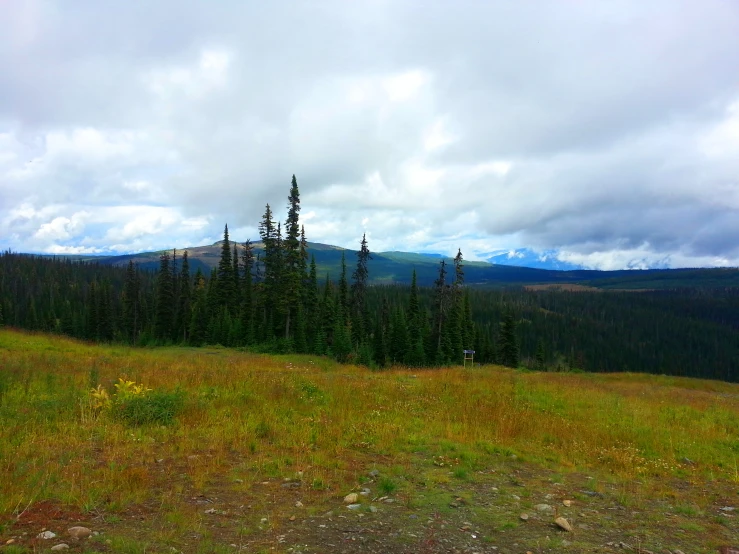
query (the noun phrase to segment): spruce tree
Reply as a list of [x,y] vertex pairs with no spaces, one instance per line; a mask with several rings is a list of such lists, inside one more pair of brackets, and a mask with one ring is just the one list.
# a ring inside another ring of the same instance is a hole
[[498,360],[501,364],[508,367],[517,368],[519,364],[519,348],[516,333],[516,325],[512,311],[509,308],[505,313],[500,328],[500,332],[498,344],[499,349]]
[[224,235],[221,250],[221,255],[217,269],[218,281],[218,303],[221,307],[225,306],[231,311],[235,311],[238,306],[234,306],[236,293],[235,286],[235,279],[232,253],[227,224],[224,229]]
[[284,266],[282,298],[284,303],[285,321],[285,338],[288,339],[291,335],[291,321],[295,316],[301,302],[303,280],[305,263],[301,249],[301,231],[299,223],[300,203],[300,196],[295,175],[293,175],[288,203],[288,213],[285,226],[284,253]]
[[368,276],[369,276],[368,265],[369,260],[372,259],[367,243],[366,234],[363,235],[360,245],[360,249],[357,253],[357,266],[352,275],[351,296],[352,324],[352,339],[354,344],[358,345],[363,341],[366,334],[365,323],[367,315],[366,312],[366,300]]
[[386,367],[388,359],[387,348],[387,343],[381,317],[378,317],[375,324],[375,328],[373,337],[374,349],[374,357],[375,361],[379,367]]
[[317,272],[315,256],[311,256],[310,270],[305,291],[305,315],[304,319],[306,323],[306,340],[308,345],[314,345],[316,334],[319,330],[320,306],[319,292],[317,280]]
[[411,366],[422,366],[425,362],[425,356],[423,338],[423,324],[418,295],[417,278],[415,268],[413,271],[409,299],[407,314],[407,321],[409,341],[409,347],[405,357],[405,363]]
[[349,308],[348,283],[347,280],[347,272],[345,256],[345,252],[342,251],[340,279],[338,285],[338,305],[341,309],[343,319],[345,325],[349,323],[349,317],[350,313]]
[[157,286],[155,320],[155,329],[154,327],[155,338],[161,341],[168,341],[171,339],[173,318],[174,313],[173,306],[173,285],[172,272],[170,264],[170,256],[168,252],[164,252],[160,257],[160,263],[159,272],[157,276]]
[[252,344],[255,340],[254,327],[254,303],[253,282],[252,269],[254,265],[254,260],[253,247],[249,239],[243,244],[242,267],[243,280],[241,288],[242,294],[241,319],[241,327],[243,335],[243,342],[248,345]]
[[449,293],[449,289],[446,283],[446,277],[447,273],[445,260],[441,259],[438,276],[434,283],[434,335],[436,342],[437,357],[439,362],[443,362],[444,360],[446,349],[441,346],[444,339],[444,325],[447,309],[447,305]]
[[545,371],[545,352],[544,343],[542,339],[537,340],[537,346],[535,356],[535,369],[538,371]]
[[175,340],[187,342],[192,308],[192,292],[190,278],[188,252],[186,249],[183,254],[181,268],[178,279],[179,285],[179,298],[175,330],[176,334]]
[[124,335],[129,343],[135,343],[138,339],[139,334],[141,327],[141,313],[140,284],[138,272],[132,260],[129,260],[126,272],[123,291],[123,319]]
[[206,284],[200,268],[198,268],[193,282],[192,305],[192,313],[189,325],[189,332],[188,337],[189,343],[195,346],[200,346],[206,342],[209,319],[207,300]]

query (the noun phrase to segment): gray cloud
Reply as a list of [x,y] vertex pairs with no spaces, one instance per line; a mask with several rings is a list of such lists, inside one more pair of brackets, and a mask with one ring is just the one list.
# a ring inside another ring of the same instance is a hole
[[595,267],[739,264],[738,215],[739,201],[739,8],[731,2],[652,2],[554,3],[373,1],[308,3],[280,1],[260,5],[238,2],[29,2],[5,5],[0,27],[0,237],[0,246],[21,250],[76,251],[132,250],[192,244],[217,238],[225,221],[243,233],[252,233],[267,201],[282,215],[291,174],[298,174],[309,238],[352,247],[366,230],[375,249],[464,250],[467,255],[520,246],[561,249],[563,257]]

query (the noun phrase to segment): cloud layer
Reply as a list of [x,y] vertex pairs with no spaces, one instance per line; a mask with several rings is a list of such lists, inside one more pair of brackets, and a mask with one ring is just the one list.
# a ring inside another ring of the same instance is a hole
[[5,4],[0,22],[0,247],[23,251],[97,253],[180,247],[217,240],[226,221],[236,239],[256,238],[257,223],[267,201],[282,216],[292,173],[298,176],[308,239],[355,248],[365,230],[373,250],[463,251],[471,258],[493,250],[524,247],[558,251],[562,260],[604,269],[625,267],[739,265],[739,32],[739,7],[732,2],[706,1],[510,3],[502,2],[339,1],[255,3],[54,1],[30,0]]

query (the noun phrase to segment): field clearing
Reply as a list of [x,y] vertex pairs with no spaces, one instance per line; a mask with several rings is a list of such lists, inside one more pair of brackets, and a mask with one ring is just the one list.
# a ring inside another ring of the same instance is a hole
[[[71,547],[79,552],[231,552],[235,551],[322,552],[330,539],[349,552],[443,552],[453,548],[481,552],[585,552],[605,544],[605,530],[643,548],[682,548],[687,552],[712,552],[739,537],[736,512],[720,508],[739,506],[739,386],[722,382],[636,374],[575,374],[516,371],[494,366],[424,370],[397,368],[379,373],[313,356],[266,356],[226,349],[159,348],[149,349],[91,345],[53,336],[0,329],[0,544],[12,540],[3,552],[46,551],[51,544],[34,538],[43,528],[81,521],[104,534]],[[100,385],[112,397],[120,377],[181,399],[172,422],[137,424],[110,409],[96,408],[90,390]],[[589,524],[565,536],[534,510],[534,505],[571,498],[577,508],[560,508],[557,514]],[[368,489],[354,512],[341,505],[345,494]],[[358,518],[377,542],[345,539],[346,529],[359,536]],[[520,521],[520,512],[533,513],[531,521]],[[626,519],[611,518],[611,505]],[[665,517],[672,522],[663,532]]]

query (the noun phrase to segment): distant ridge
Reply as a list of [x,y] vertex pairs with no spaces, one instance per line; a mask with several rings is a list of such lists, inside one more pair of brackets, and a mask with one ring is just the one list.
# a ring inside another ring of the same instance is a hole
[[[520,250],[492,253],[487,261],[464,261],[465,284],[485,287],[518,286],[538,284],[578,284],[605,289],[625,289],[629,290],[697,287],[739,287],[739,270],[735,268],[701,269],[631,269],[611,271],[590,270],[567,266],[556,269],[520,265],[524,263],[536,264],[533,251]],[[452,259],[441,254],[391,251],[387,252],[374,252],[368,265],[371,284],[408,284],[415,268],[419,285],[431,287],[438,275],[439,262],[443,259],[450,263]],[[356,262],[356,251],[328,244],[308,242],[309,255],[315,256],[320,280],[329,274],[334,281],[339,277],[342,252],[346,258],[347,268],[350,275]],[[159,257],[164,250],[112,256],[69,255],[57,257],[123,267],[131,260],[144,270],[156,270],[159,265]],[[179,255],[187,249],[192,271],[200,270],[207,273],[217,266],[220,257],[222,240],[214,244],[177,249]],[[263,246],[261,242],[254,242],[255,253],[260,253]],[[243,248],[242,242],[235,245],[240,252]]]

